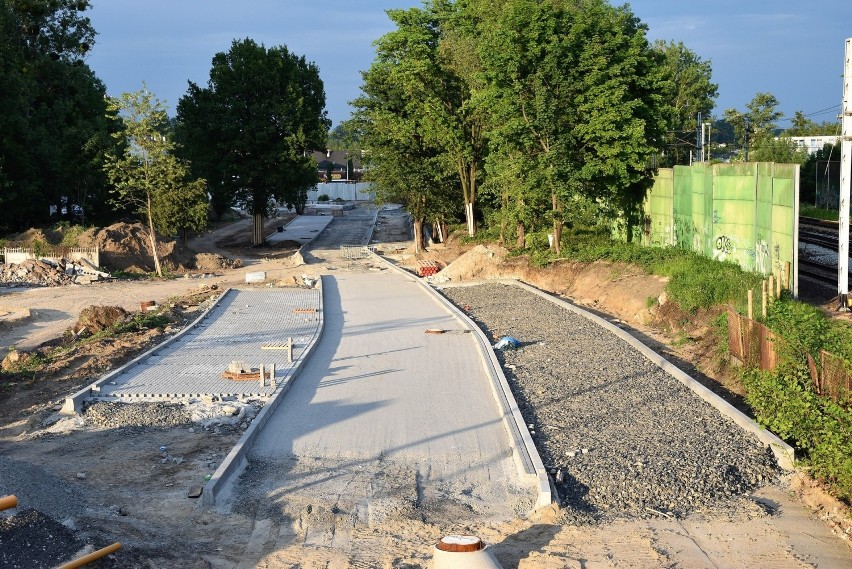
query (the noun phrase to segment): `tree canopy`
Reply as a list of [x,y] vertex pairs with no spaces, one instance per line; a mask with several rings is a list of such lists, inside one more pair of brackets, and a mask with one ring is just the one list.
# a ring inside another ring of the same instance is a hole
[[207,87],[200,87],[190,81],[188,92],[178,103],[177,118],[181,141],[198,177],[207,178],[215,212],[220,214],[234,203],[244,205],[254,216],[252,244],[264,243],[263,222],[275,200],[295,206],[297,212],[302,213],[307,197],[307,189],[316,183],[316,166],[309,152],[324,146],[330,124],[326,116],[324,88],[317,67],[303,58],[291,53],[283,46],[268,48],[249,39],[233,41],[229,51],[214,55]]
[[122,122],[124,128],[114,135],[123,150],[106,155],[104,168],[113,186],[114,203],[120,207],[128,207],[136,211],[146,219],[149,231],[149,237],[156,274],[162,276],[157,243],[156,231],[167,234],[173,234],[182,229],[200,230],[207,225],[207,199],[204,179],[190,180],[188,166],[173,154],[175,146],[170,137],[170,124],[164,105],[145,88],[135,93],[124,93],[121,97],[109,99],[110,116]]
[[95,33],[88,18],[82,14],[89,8],[89,0],[53,0],[49,2],[30,2],[7,0],[0,4],[0,165],[0,230],[9,231],[49,221],[51,216],[68,218],[81,214],[91,221],[105,220],[110,213],[105,204],[106,180],[101,168],[102,155],[112,144],[110,133],[115,127],[106,117],[105,87],[83,60],[93,45]]
[[[458,194],[471,234],[478,187],[484,183],[492,202],[484,207],[498,207],[503,213],[504,227],[513,224],[519,234],[546,219],[552,223],[557,249],[561,230],[577,200],[594,200],[619,208],[641,198],[650,178],[649,161],[661,148],[669,124],[666,94],[672,91],[661,52],[653,50],[645,36],[645,28],[627,7],[615,8],[603,0],[514,0],[497,4],[483,0],[431,0],[420,9],[388,11],[397,28],[377,41],[377,58],[364,77],[363,96],[355,101],[364,146],[368,151],[373,179],[390,186],[403,175],[385,177],[382,168],[401,167],[401,161],[389,158],[393,149],[405,153],[410,167],[429,167],[441,197]],[[419,189],[429,199],[438,195],[423,184]],[[455,171],[456,181],[447,188],[446,176]],[[410,146],[413,135],[420,143]]]
[[652,47],[663,55],[665,72],[668,82],[665,87],[665,98],[669,107],[669,129],[665,137],[666,150],[661,165],[668,166],[679,164],[690,164],[690,150],[695,147],[697,128],[697,117],[700,112],[703,121],[711,119],[711,113],[715,106],[714,100],[718,95],[718,85],[712,82],[712,71],[710,62],[703,60],[681,42],[657,40]]

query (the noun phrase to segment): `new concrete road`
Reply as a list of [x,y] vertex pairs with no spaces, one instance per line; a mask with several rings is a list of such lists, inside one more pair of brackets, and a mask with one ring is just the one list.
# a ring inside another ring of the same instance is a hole
[[[345,512],[366,523],[407,501],[436,509],[456,506],[488,516],[507,517],[531,510],[537,497],[536,490],[518,475],[501,409],[496,402],[475,336],[455,316],[410,278],[391,271],[378,274],[344,274],[323,278],[324,331],[315,351],[249,450],[249,466],[233,496],[249,501],[266,498],[274,510],[276,498],[292,504],[326,504],[328,511]],[[277,507],[289,509],[283,501]],[[437,334],[426,330],[445,330]]]

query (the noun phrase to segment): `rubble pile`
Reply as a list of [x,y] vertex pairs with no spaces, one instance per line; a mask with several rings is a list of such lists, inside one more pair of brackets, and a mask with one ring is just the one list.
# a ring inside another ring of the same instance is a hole
[[214,271],[222,269],[227,269],[240,268],[244,265],[240,259],[230,259],[219,254],[215,253],[198,253],[195,257],[195,269],[202,271]]
[[31,259],[18,264],[0,264],[0,284],[10,286],[59,286],[76,283],[86,284],[99,279],[98,275],[83,274],[81,268],[73,263],[64,259],[55,262],[43,260],[35,260]]

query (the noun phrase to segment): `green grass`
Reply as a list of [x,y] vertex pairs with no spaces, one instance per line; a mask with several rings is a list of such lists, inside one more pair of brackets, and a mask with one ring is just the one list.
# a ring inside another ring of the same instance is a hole
[[[666,289],[669,296],[685,310],[693,312],[699,309],[727,303],[745,306],[748,288],[760,290],[761,276],[744,271],[735,264],[716,261],[687,250],[672,248],[643,247],[639,245],[612,240],[604,229],[577,229],[563,235],[562,249],[559,258],[583,262],[605,261],[631,264],[641,267],[646,273],[670,278]],[[545,266],[554,261],[554,255],[548,247],[546,234],[530,234],[528,249],[514,251],[513,254],[528,254],[532,263],[538,266]]]
[[800,215],[823,220],[838,221],[839,217],[839,213],[838,210],[820,208],[812,205],[800,204]]

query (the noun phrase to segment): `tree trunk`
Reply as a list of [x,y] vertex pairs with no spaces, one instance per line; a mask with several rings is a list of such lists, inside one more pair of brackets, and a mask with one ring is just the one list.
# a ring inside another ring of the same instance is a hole
[[553,247],[557,257],[561,255],[561,237],[563,226],[563,222],[560,220],[554,220],[553,235]]
[[265,243],[264,227],[265,217],[263,213],[253,213],[252,232],[252,246],[257,246]]
[[561,236],[563,224],[561,217],[561,205],[559,202],[555,192],[552,195],[553,225],[553,243],[552,248],[558,257],[561,253]]
[[505,243],[505,240],[508,222],[508,218],[509,214],[508,210],[509,200],[509,191],[504,187],[501,198],[501,222],[499,240],[499,244],[504,247]]
[[425,249],[423,241],[423,220],[420,218],[414,218],[414,238],[415,254],[419,253]]
[[522,249],[526,249],[526,242],[525,227],[522,222],[518,222],[516,226],[516,235],[517,233],[516,247]]
[[157,241],[153,223],[152,212],[152,201],[149,194],[148,201],[148,216],[149,236],[155,268],[155,271],[158,277],[162,277],[162,270],[159,257]]

